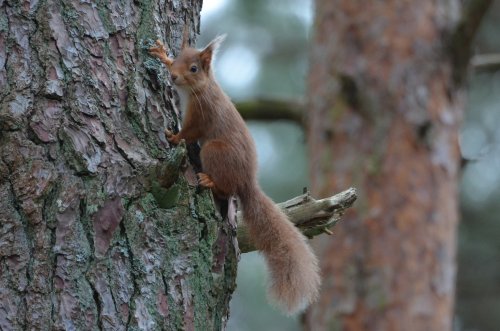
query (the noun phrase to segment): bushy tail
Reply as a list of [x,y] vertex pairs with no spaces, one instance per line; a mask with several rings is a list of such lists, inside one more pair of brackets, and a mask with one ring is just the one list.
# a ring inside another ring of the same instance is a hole
[[289,314],[294,314],[304,309],[317,298],[320,282],[317,259],[303,236],[293,223],[288,220],[286,216],[273,201],[264,194],[258,186],[247,189],[239,195],[241,202],[245,221],[249,229],[250,236],[255,246],[265,257],[270,273],[270,281],[268,293],[272,300],[276,302],[280,308]]

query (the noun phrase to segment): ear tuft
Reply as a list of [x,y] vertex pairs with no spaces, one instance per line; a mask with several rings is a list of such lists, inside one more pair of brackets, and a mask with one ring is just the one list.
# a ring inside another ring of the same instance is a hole
[[212,50],[213,54],[212,56],[214,56],[217,51],[226,38],[227,36],[226,34],[222,34],[213,39],[205,48],[204,50],[208,49],[209,48]]
[[207,71],[209,70],[212,61],[215,57],[216,54],[220,46],[225,39],[227,34],[223,34],[218,36],[209,43],[200,53],[200,57],[202,64],[203,69]]

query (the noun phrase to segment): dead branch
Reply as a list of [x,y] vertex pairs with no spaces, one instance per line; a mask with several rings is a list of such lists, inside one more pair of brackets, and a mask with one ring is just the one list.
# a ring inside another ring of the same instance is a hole
[[[282,203],[278,204],[283,210],[294,224],[301,230],[303,234],[309,238],[314,237],[323,233],[332,234],[330,229],[337,224],[341,217],[357,198],[357,194],[355,188],[350,188],[329,198],[317,200],[311,197],[309,192]],[[238,212],[237,216],[238,224],[237,237],[240,249],[242,253],[250,252],[256,249],[250,241],[247,228],[243,219],[242,213]]]
[[473,56],[471,60],[471,64],[476,72],[492,72],[500,70],[500,53],[495,53],[493,54],[482,54]]
[[471,55],[472,44],[479,28],[481,22],[491,5],[492,0],[475,0],[466,2],[464,5],[461,18],[456,27],[452,35],[450,45],[450,55],[452,56],[454,68],[454,79],[457,84],[460,85],[464,82]]
[[253,100],[241,102],[237,102],[235,106],[245,120],[263,120],[267,121],[280,120],[286,120],[294,122],[300,126],[305,128],[305,112],[303,103],[295,101],[271,100],[267,99],[256,99],[258,100]]

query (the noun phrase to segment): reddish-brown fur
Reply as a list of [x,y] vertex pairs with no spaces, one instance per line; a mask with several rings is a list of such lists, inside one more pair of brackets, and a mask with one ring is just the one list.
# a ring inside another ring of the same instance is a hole
[[305,238],[283,213],[261,190],[256,179],[257,159],[254,142],[243,120],[228,97],[216,82],[211,69],[212,57],[223,38],[217,38],[201,51],[186,46],[175,60],[168,58],[164,46],[158,41],[156,47],[150,49],[150,53],[167,65],[176,85],[189,95],[182,130],[175,135],[166,130],[168,140],[176,145],[182,138],[189,142],[199,140],[201,145],[201,160],[204,173],[199,174],[200,184],[213,190],[218,196],[225,197],[236,195],[240,200],[245,220],[249,228],[251,237],[255,245],[263,254],[267,262],[271,274],[270,295],[285,311],[291,314],[303,309],[317,297],[320,280],[316,258],[307,243]]

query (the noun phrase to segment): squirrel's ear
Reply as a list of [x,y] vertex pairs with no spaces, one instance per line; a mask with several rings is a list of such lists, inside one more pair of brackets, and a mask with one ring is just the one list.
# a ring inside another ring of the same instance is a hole
[[218,36],[207,45],[200,53],[200,58],[202,65],[203,69],[207,71],[210,67],[212,61],[215,57],[215,55],[223,41],[225,40],[226,36],[225,34],[223,35]]

